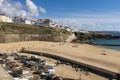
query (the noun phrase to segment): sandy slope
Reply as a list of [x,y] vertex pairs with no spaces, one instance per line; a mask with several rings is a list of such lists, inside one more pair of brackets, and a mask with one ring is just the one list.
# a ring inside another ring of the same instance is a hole
[[[106,49],[101,48],[94,46],[83,44],[81,44],[77,45],[79,44],[65,43],[50,42],[34,41],[30,41],[28,42],[24,42],[12,43],[4,44],[0,44],[0,50],[2,51],[6,51],[4,50],[9,51],[19,50],[23,47],[26,47],[27,49],[34,50],[38,51],[47,52],[51,54],[54,54],[69,58],[75,60],[86,63],[92,65],[106,69],[116,72],[120,72],[120,52]],[[107,55],[102,55],[103,53]],[[94,78],[93,80],[95,80]]]
[[[106,69],[116,72],[119,72],[120,64],[119,59],[120,61],[120,52],[109,50],[101,48],[94,46],[84,44],[80,45],[82,44],[77,45],[79,44],[65,43],[67,44],[60,43],[56,43],[44,42],[40,42],[40,44],[34,44],[37,46],[31,47],[28,49],[35,50],[45,52],[47,52],[53,54],[59,55],[65,57],[75,60],[82,62],[84,62],[88,64],[92,65]],[[103,53],[107,55],[102,55]]]

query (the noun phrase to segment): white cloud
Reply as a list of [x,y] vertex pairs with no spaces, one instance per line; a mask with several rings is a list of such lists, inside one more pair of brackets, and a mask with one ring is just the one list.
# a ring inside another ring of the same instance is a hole
[[119,14],[120,16],[120,12],[107,12],[105,13],[71,13],[67,14],[67,15],[78,18],[120,18]]
[[40,16],[39,11],[39,7],[32,2],[32,0],[26,0],[26,5],[21,4],[19,1],[9,0],[0,0],[0,13],[4,13],[5,14],[13,17],[16,16],[26,17],[33,18],[38,18],[39,14]]
[[30,0],[26,0],[26,4],[29,11],[28,14],[30,16],[39,16],[39,13],[37,5],[36,5]]
[[91,23],[90,25],[94,27],[95,25],[96,27],[96,24],[92,22]]
[[0,13],[4,13],[11,16],[23,16],[23,17],[27,15],[25,10],[23,10],[23,5],[19,2],[13,2],[6,0],[0,0]]
[[120,31],[120,26],[119,28],[120,24],[120,18],[108,18],[110,19],[106,18],[61,18],[57,19],[53,19],[53,21],[59,24],[64,24],[62,25],[68,26],[74,29],[75,28],[87,30],[98,30],[96,31],[100,30],[98,31],[103,30],[113,30]]
[[40,6],[39,8],[40,12],[45,14],[46,13],[47,13],[45,9],[46,8],[44,8]]

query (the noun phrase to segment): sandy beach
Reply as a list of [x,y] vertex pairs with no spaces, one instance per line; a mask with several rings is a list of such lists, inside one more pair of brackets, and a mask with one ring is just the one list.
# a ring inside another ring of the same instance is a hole
[[[86,63],[87,64],[93,65],[97,67],[103,68],[111,71],[119,73],[120,71],[120,61],[119,63],[120,57],[120,52],[118,51],[111,50],[102,48],[95,46],[85,44],[81,44],[65,43],[51,42],[35,41],[30,41],[26,42],[22,42],[10,43],[0,44],[0,50],[1,52],[6,51],[19,51],[22,47],[26,47],[24,48],[35,51],[46,52],[52,54],[58,55],[61,56],[75,60]],[[98,79],[94,79],[92,80],[96,80]],[[100,79],[103,80],[105,79]]]

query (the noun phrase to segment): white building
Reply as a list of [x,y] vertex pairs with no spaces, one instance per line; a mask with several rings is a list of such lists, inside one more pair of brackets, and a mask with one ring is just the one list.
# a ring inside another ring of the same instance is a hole
[[64,27],[64,29],[70,32],[73,30],[69,27]]
[[17,16],[13,18],[14,23],[19,24],[27,24],[32,25],[36,22],[35,21],[27,18],[23,18],[19,16]]
[[25,18],[27,19],[24,19],[25,24],[32,24],[32,20]]
[[31,19],[31,24],[34,25],[36,21],[32,20]]
[[12,23],[13,22],[11,17],[7,16],[4,14],[0,14],[0,22],[5,22]]
[[52,20],[48,19],[38,19],[35,24],[36,25],[41,26],[50,27],[52,23]]
[[83,30],[79,30],[79,32],[84,33],[89,33],[89,31]]
[[13,18],[13,22],[16,24],[25,24],[24,19],[19,16],[17,16]]
[[51,24],[50,27],[57,27],[59,25],[57,24]]
[[32,25],[35,24],[35,21],[30,19],[25,18],[24,20],[24,24],[28,24]]

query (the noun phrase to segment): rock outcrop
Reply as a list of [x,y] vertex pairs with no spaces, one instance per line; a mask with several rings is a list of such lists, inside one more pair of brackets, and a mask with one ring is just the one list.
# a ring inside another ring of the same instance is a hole
[[61,29],[49,27],[36,26],[32,25],[19,24],[7,23],[0,23],[0,43],[8,43],[13,42],[28,41],[51,41],[56,42],[65,41],[66,39],[70,34],[71,33],[63,29]]

